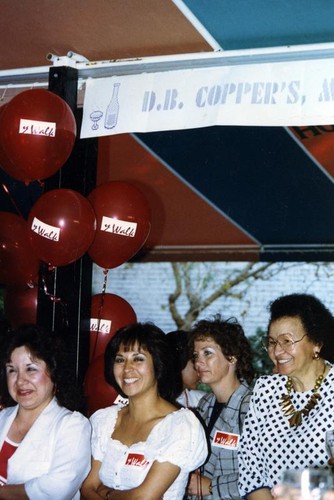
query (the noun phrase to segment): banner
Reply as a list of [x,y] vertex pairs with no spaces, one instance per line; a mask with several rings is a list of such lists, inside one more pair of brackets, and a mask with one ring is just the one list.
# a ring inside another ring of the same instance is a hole
[[87,80],[84,100],[81,138],[125,133],[185,129],[221,125],[278,126],[324,125],[334,122],[334,65],[332,59],[249,64],[158,72]]

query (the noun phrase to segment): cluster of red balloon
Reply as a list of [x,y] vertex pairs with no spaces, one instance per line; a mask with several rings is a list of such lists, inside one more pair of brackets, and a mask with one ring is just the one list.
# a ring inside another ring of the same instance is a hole
[[[72,152],[76,137],[76,123],[74,115],[67,103],[55,94],[44,89],[32,89],[22,92],[13,97],[7,104],[0,107],[0,167],[10,176],[27,184],[33,181],[40,181],[52,175],[62,167]],[[14,327],[26,322],[35,322],[37,313],[37,286],[40,260],[44,260],[42,255],[33,251],[27,229],[27,221],[22,217],[13,213],[0,212],[0,283],[6,285],[4,301],[6,317]]]
[[40,197],[31,209],[27,221],[23,217],[7,212],[0,212],[0,283],[6,285],[5,304],[5,312],[7,318],[13,326],[18,326],[23,323],[34,322],[37,312],[37,288],[40,263],[44,262],[53,267],[68,265],[81,257],[86,252],[93,241],[95,233],[95,214],[93,208],[87,199],[76,191],[67,189],[57,189],[48,192]]
[[111,405],[119,395],[104,379],[104,352],[106,345],[119,328],[126,325],[135,323],[137,319],[135,312],[129,303],[118,295],[107,293],[93,295],[91,304],[90,339],[90,363],[86,375],[84,385],[88,403],[88,411],[91,414],[98,409]]
[[[63,266],[73,263],[86,252],[96,264],[106,269],[114,268],[124,263],[136,254],[145,242],[150,230],[150,210],[144,195],[135,187],[125,182],[107,182],[93,190],[87,198],[72,189],[56,189],[43,194],[31,208],[27,221],[17,215],[4,212],[0,214],[0,283],[26,291],[36,285],[39,265],[42,260],[52,267]],[[55,94],[43,89],[32,89],[20,93],[0,109],[0,166],[10,176],[28,184],[32,181],[39,181],[51,176],[62,167],[72,152],[76,137],[76,124],[74,115],[66,102]],[[37,291],[28,294],[35,307]],[[11,304],[7,304],[8,311],[12,310]],[[27,303],[27,293],[23,300]],[[8,298],[14,294],[6,293]]]
[[149,206],[143,194],[135,187],[125,182],[112,181],[101,185],[93,190],[87,198],[75,191],[68,189],[58,189],[50,191],[41,196],[33,206],[28,217],[28,227],[30,243],[39,259],[54,267],[67,265],[78,259],[86,252],[97,265],[106,269],[114,268],[126,262],[138,252],[148,236],[150,228],[150,213]]
[[13,285],[36,286],[39,265],[41,261],[52,267],[63,266],[73,263],[87,252],[95,264],[107,269],[114,268],[126,262],[137,253],[147,239],[150,228],[150,213],[149,206],[143,194],[135,187],[125,182],[114,181],[103,184],[92,191],[88,198],[73,190],[61,188],[47,192],[40,197],[31,208],[27,221],[17,215],[4,212],[0,213],[0,284]]
[[[94,189],[87,198],[74,190],[60,188],[45,193],[34,203],[26,220],[12,213],[0,212],[0,283],[6,285],[5,308],[7,319],[15,326],[36,320],[38,271],[41,261],[52,267],[63,266],[73,263],[87,252],[95,264],[107,270],[117,267],[132,258],[144,244],[150,231],[150,208],[144,195],[134,186],[122,181],[112,181],[101,185]],[[51,176],[64,165],[72,151],[76,137],[76,124],[74,116],[66,102],[53,93],[45,90],[32,89],[18,94],[7,104],[0,108],[0,166],[10,176],[28,184],[32,181],[39,181]],[[103,355],[106,344],[121,326],[136,322],[136,314],[130,305],[120,296],[104,293],[93,296],[91,310],[90,365],[86,375],[85,384],[90,413],[113,402],[117,394],[104,380],[104,364]]]

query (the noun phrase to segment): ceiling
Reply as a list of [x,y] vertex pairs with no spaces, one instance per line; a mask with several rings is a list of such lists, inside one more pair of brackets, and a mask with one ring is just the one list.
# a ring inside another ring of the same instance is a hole
[[40,66],[49,64],[46,58],[48,52],[61,57],[71,51],[81,54],[91,61],[97,61],[205,51],[212,50],[210,46],[180,11],[172,1],[167,0],[84,0],[11,0],[3,0],[2,4],[0,41],[2,48],[0,56],[0,69]]
[[82,55],[91,61],[96,61],[209,51],[220,47],[225,50],[316,43],[333,42],[333,32],[334,3],[327,0],[308,2],[304,0],[282,0],[278,1],[255,0],[111,0],[40,0],[1,0],[0,70],[48,65],[47,53],[63,56],[70,50]]
[[[187,258],[302,260],[333,260],[334,229],[333,144],[331,129],[314,131],[304,141],[294,135],[292,130],[274,127],[211,127],[202,129],[117,136],[100,139],[99,168],[99,182],[116,179],[127,179],[143,189],[153,207],[152,232],[147,243],[147,259]],[[92,61],[108,61],[168,55],[305,44],[329,43],[334,41],[334,2],[295,0],[268,1],[262,0],[75,0],[2,0],[0,40],[0,81],[3,73],[20,68],[18,73],[24,73],[24,68],[50,66],[47,53],[61,57],[72,51]],[[36,186],[23,186],[2,174],[2,181],[11,186],[11,193],[18,203],[32,199],[31,192]],[[2,210],[13,210],[13,203],[3,191],[0,200]],[[3,86],[4,102],[11,96],[12,88]]]

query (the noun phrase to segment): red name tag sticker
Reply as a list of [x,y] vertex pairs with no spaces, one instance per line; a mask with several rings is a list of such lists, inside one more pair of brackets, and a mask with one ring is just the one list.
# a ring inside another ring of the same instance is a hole
[[215,446],[221,447],[227,449],[237,449],[239,444],[240,435],[236,434],[228,433],[216,430],[213,440],[212,445]]
[[149,462],[145,457],[143,454],[135,453],[128,453],[125,463],[126,466],[145,467],[149,464]]

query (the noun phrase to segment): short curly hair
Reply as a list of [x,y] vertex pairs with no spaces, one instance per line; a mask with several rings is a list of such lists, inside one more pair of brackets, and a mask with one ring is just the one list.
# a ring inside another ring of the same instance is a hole
[[76,382],[70,366],[70,362],[64,345],[59,338],[48,333],[41,327],[36,325],[24,325],[12,331],[8,331],[1,345],[0,364],[0,403],[4,406],[14,406],[16,403],[11,397],[8,391],[6,372],[6,364],[11,360],[11,356],[14,350],[21,347],[25,347],[30,352],[32,356],[45,362],[50,378],[55,385],[55,394],[58,404],[72,410],[84,411],[85,403],[82,387]]
[[307,335],[311,342],[321,345],[320,356],[330,362],[334,362],[334,316],[320,300],[314,296],[309,294],[303,294],[295,293],[281,296],[269,304],[270,317],[268,327],[268,333],[270,327],[273,322],[284,317],[292,317],[299,318]]
[[227,319],[223,319],[220,314],[216,314],[212,320],[204,319],[197,322],[193,327],[190,333],[190,339],[189,343],[192,351],[194,350],[194,344],[196,340],[202,340],[210,338],[219,345],[226,359],[236,358],[236,374],[239,380],[244,380],[251,385],[255,375],[255,372],[252,363],[252,353],[251,346],[246,336],[242,327],[239,323],[236,318],[232,317]]
[[126,396],[122,391],[115,379],[113,369],[116,356],[121,346],[130,351],[135,346],[140,349],[148,351],[152,356],[155,375],[157,380],[158,392],[161,397],[173,403],[178,395],[179,379],[180,375],[175,368],[173,360],[173,354],[166,338],[166,334],[158,327],[152,323],[147,322],[128,325],[119,329],[107,344],[104,356],[105,366],[105,380],[121,395]]

